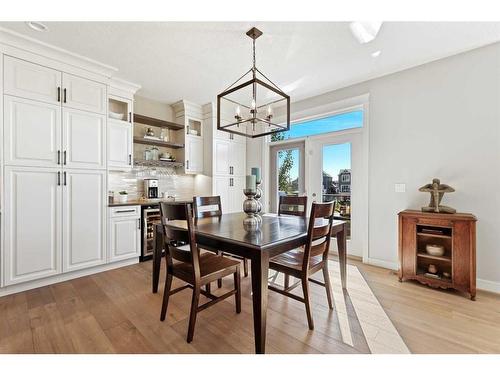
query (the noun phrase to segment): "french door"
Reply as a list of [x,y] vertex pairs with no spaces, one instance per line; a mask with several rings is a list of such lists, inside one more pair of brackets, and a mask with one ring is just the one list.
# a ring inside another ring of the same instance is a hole
[[368,214],[367,201],[366,151],[363,146],[363,134],[359,131],[350,131],[337,134],[323,135],[309,138],[306,145],[307,154],[306,167],[308,202],[327,202],[335,201],[335,215],[337,219],[348,221],[348,234],[347,249],[349,254],[361,257],[366,246],[367,238],[367,218]]
[[270,184],[271,200],[270,212],[278,212],[279,195],[284,195],[301,196],[305,194],[305,141],[294,142],[281,144],[270,147],[270,161],[271,165],[270,172],[271,179]]

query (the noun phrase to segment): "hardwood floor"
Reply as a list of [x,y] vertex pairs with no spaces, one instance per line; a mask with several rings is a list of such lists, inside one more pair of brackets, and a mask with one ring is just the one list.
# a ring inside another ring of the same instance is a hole
[[[151,294],[151,263],[147,262],[0,298],[0,352],[5,353],[254,353],[250,278],[242,278],[242,314],[235,314],[232,298],[199,313],[193,342],[189,345],[186,340],[191,290],[185,290],[171,297],[166,322],[159,321],[164,275],[164,269],[162,264],[162,284],[158,294]],[[270,291],[268,318],[267,349],[268,353],[339,353],[404,352],[406,346],[412,353],[500,353],[500,296],[479,291],[477,301],[473,302],[456,293],[433,290],[415,283],[399,283],[396,276],[390,271],[350,261],[357,266],[383,308],[373,308],[375,299],[364,287],[364,280],[354,281],[349,296],[344,295],[334,286],[335,310],[329,311],[324,288],[311,284],[315,330],[309,332],[303,304]],[[217,293],[221,293],[232,286],[232,282],[225,278],[223,290],[212,288]],[[384,318],[383,309],[391,320]],[[401,336],[394,333],[393,324]]]

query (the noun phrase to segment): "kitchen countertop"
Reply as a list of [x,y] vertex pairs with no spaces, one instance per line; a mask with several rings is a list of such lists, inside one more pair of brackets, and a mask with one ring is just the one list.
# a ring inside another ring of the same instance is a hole
[[181,204],[192,203],[192,200],[177,200],[173,201],[158,199],[133,199],[123,203],[117,201],[113,203],[109,203],[107,207],[129,206],[141,205],[142,206],[158,204],[161,202],[168,202],[177,204]]

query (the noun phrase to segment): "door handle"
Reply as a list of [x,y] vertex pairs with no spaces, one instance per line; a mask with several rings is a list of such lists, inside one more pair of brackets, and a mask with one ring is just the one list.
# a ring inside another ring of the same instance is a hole
[[60,102],[61,100],[61,87],[58,87],[57,90],[57,102]]
[[131,154],[129,154],[129,163],[127,164],[131,165]]
[[57,152],[57,164],[60,165],[60,160],[61,152],[59,149]]
[[66,172],[63,172],[63,185],[65,186],[67,185]]
[[189,169],[189,160],[187,160],[186,163],[186,169]]
[[136,219],[138,220],[138,228],[137,229],[141,230],[141,219],[140,218]]
[[67,102],[66,97],[67,99],[67,90],[68,89],[64,88],[63,93],[63,102],[65,103]]
[[132,123],[132,115],[130,111],[129,114],[129,122]]
[[57,174],[57,186],[60,186],[60,173],[62,173],[58,171]]
[[65,162],[67,161],[66,156],[67,154],[66,149],[63,153],[63,163],[64,165],[68,164]]

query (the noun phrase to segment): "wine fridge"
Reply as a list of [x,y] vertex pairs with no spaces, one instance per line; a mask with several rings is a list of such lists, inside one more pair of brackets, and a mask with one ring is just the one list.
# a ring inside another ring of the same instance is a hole
[[141,217],[143,225],[142,226],[142,245],[141,256],[140,260],[143,261],[151,259],[152,257],[155,244],[154,243],[154,237],[155,225],[161,223],[161,217],[160,212],[159,205],[148,205],[142,207]]

